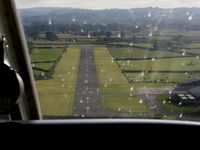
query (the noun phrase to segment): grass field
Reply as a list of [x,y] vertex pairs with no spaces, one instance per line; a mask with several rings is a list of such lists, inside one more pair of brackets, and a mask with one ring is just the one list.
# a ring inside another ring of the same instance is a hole
[[[33,62],[40,62],[51,61],[55,61],[55,62],[43,63],[33,63],[32,66],[33,67],[45,70],[50,70],[54,64],[59,58],[62,54],[63,53],[65,48],[63,47],[60,47],[61,45],[58,45],[60,48],[50,48],[52,49],[47,48],[37,49],[38,48],[33,48],[33,49],[30,55],[32,63]],[[39,76],[44,76],[45,73],[42,71],[36,70],[34,69],[33,71],[34,75]],[[45,45],[39,45],[42,46],[47,46]],[[34,47],[34,45],[32,46]]]
[[109,50],[111,54],[114,58],[145,58],[162,57],[166,57],[177,56],[181,56],[181,54],[173,52],[161,51],[153,51],[147,50],[136,48],[109,48]]
[[172,112],[170,113],[177,112],[186,112],[193,111],[198,109],[197,107],[189,106],[179,106],[174,104],[168,100],[169,96],[158,96],[157,99],[163,106],[167,112]]
[[53,79],[36,81],[41,107],[42,113],[43,115],[52,116],[68,116],[72,115],[72,108],[75,90],[77,74],[79,61],[80,54],[80,50],[79,47],[75,46],[69,46],[67,52],[65,53],[55,69],[55,71],[53,75]]
[[120,69],[115,62],[114,60],[113,62],[113,57],[109,54],[108,49],[103,46],[98,46],[94,47],[94,55],[96,66],[97,73],[101,90],[104,93],[129,93],[134,91],[130,91],[131,86],[128,82],[124,75],[122,73]]
[[189,74],[181,73],[126,73],[126,75],[129,80],[129,81],[134,82],[162,82],[166,83],[171,82],[182,82],[188,80],[192,78],[200,78],[200,73]]
[[187,53],[191,53],[195,54],[200,55],[200,49],[185,49],[184,51]]
[[33,47],[33,48],[36,47],[52,47],[50,48],[58,47],[63,48],[67,45],[50,45],[52,44],[46,45],[38,45],[34,44]]
[[32,62],[35,62],[40,61],[38,62],[45,61],[56,61],[58,57],[62,54],[64,48],[48,49],[48,48],[46,49],[33,49],[32,53],[31,54],[31,58]]
[[133,113],[141,113],[148,112],[148,109],[147,109],[145,104],[143,104],[143,100],[142,99],[138,97],[134,97],[122,96],[121,97],[117,96],[104,96],[102,97],[103,103],[103,107],[106,111],[107,110],[118,112]]
[[200,70],[200,59],[198,58],[186,57],[188,58],[176,58],[164,59],[146,60],[128,61],[118,61],[119,65],[120,65],[121,69],[128,70],[145,70],[143,71],[152,70],[158,70],[163,71],[161,70],[176,71],[193,71]]
[[113,62],[113,58],[108,51],[104,46],[95,46],[94,49],[94,54],[97,72],[100,87],[103,93],[120,94],[130,94],[135,92],[134,88],[141,87],[172,87],[176,85],[177,84],[171,83],[128,83],[128,81],[118,66],[114,60]]

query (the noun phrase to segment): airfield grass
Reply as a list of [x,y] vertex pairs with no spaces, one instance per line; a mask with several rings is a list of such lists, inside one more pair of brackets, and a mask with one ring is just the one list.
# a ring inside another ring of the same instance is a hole
[[200,62],[199,58],[187,57],[185,58],[174,58],[164,59],[146,60],[128,61],[118,61],[119,65],[120,65],[121,69],[128,70],[141,70],[146,71],[151,70],[164,71],[162,70],[173,71],[193,71],[200,70]]
[[54,63],[35,63],[37,64],[32,64],[33,67],[40,68],[46,70],[50,70]]
[[126,75],[130,82],[165,82],[163,83],[175,82],[173,83],[181,82],[192,79],[193,78],[200,78],[200,73],[189,74],[181,73],[126,73]]
[[37,47],[41,48],[40,47],[44,48],[43,47],[45,48],[46,47],[56,48],[54,47],[59,48],[57,47],[61,48],[64,48],[66,46],[64,45],[50,45],[52,44],[46,45],[38,45],[34,44],[33,47],[33,48]]
[[164,57],[181,56],[181,54],[173,52],[163,51],[154,51],[146,50],[139,48],[116,48],[112,47],[114,48],[109,48],[109,50],[111,54],[114,58],[119,58],[123,59],[128,58],[147,58]]
[[102,93],[111,94],[130,94],[135,93],[135,89],[133,88],[144,87],[173,87],[177,84],[173,83],[129,83],[127,78],[125,76],[121,71],[119,67],[113,59],[113,58],[108,51],[106,47],[98,45],[94,47],[94,55],[96,67],[99,83],[100,88]]
[[79,61],[80,55],[80,50],[78,46],[69,46],[67,52],[63,54],[62,58],[55,69],[53,76],[53,78],[49,80],[40,80],[36,81],[37,88],[41,106],[42,114],[48,116],[68,116],[72,115],[72,109],[75,90],[77,75]]
[[169,96],[164,96],[164,95],[162,96],[158,96],[157,99],[162,105],[166,111],[171,113],[182,112],[188,112],[193,111],[198,109],[197,107],[191,106],[178,106],[177,104],[173,104],[172,102],[168,100]]
[[143,104],[143,102],[141,98],[139,97],[134,97],[136,96],[131,97],[127,96],[120,96],[122,97],[116,96],[103,96],[102,98],[103,104],[103,108],[106,110],[117,112],[134,113],[143,113],[148,112],[148,110],[145,104]]
[[191,48],[200,48],[200,43],[191,43],[193,44],[186,45],[186,47]]
[[128,46],[137,46],[147,48],[153,48],[153,44],[151,43],[138,43],[124,42],[114,42],[109,44],[116,44]]
[[200,48],[198,49],[185,49],[182,51],[186,51],[184,52],[188,53],[186,52],[191,53],[195,54],[200,55]]
[[113,59],[113,58],[109,53],[106,47],[102,46],[95,46],[94,49],[94,56],[96,67],[99,83],[100,88],[102,93],[129,93],[134,91],[130,91],[130,89],[131,85],[128,82],[128,81],[122,73],[120,69]]
[[[32,50],[30,57],[31,55],[31,61],[34,62],[38,62],[51,61],[55,61],[55,63],[58,59],[62,54],[64,50],[64,47],[61,47],[60,46],[62,45],[58,45],[58,47],[59,47],[61,48],[51,48],[53,49],[45,48],[40,49],[34,48],[33,48],[33,52]],[[38,68],[46,70],[50,70],[54,64],[54,63],[34,63],[36,64],[32,64],[32,67]],[[33,70],[34,75],[41,76],[45,73],[42,71],[37,70]],[[45,45],[39,45],[42,46],[47,46]],[[35,45],[32,46],[34,47]],[[53,46],[52,44],[51,46]]]
[[31,58],[32,62],[36,62],[47,61],[56,61],[58,58],[62,53],[64,48],[59,48],[51,49],[45,48],[47,49],[33,49],[32,53],[31,54]]

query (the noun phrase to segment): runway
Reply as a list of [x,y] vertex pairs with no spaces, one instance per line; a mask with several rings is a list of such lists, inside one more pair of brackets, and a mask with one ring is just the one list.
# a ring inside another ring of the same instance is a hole
[[101,105],[101,94],[99,88],[95,64],[91,45],[82,45],[81,48],[80,60],[79,64],[77,82],[75,94],[74,105],[73,109],[74,115],[74,116],[81,117],[88,117],[101,116],[103,115],[103,111]]

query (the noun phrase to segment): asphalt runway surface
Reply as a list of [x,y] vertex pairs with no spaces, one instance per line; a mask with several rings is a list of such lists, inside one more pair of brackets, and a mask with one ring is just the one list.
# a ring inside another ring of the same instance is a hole
[[89,117],[98,116],[102,116],[104,113],[101,106],[101,96],[99,88],[95,64],[91,45],[82,45],[81,48],[80,60],[79,64],[77,82],[75,96],[73,111],[74,109],[74,116],[83,117]]

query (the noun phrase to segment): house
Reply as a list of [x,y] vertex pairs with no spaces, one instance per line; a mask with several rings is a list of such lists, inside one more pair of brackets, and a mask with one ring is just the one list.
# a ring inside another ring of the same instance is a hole
[[187,104],[200,104],[200,79],[192,79],[187,81],[186,81],[178,84],[176,88],[174,90],[171,95],[171,100],[178,103]]

